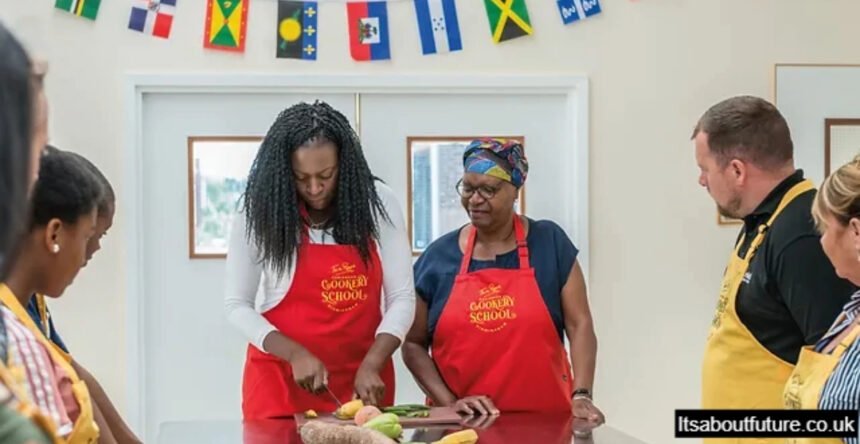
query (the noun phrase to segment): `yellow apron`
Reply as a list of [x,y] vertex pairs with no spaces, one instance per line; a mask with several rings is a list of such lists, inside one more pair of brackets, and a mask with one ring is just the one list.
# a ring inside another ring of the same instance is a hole
[[[814,346],[804,347],[801,351],[797,365],[790,377],[783,394],[785,409],[818,409],[821,393],[828,379],[839,362],[842,355],[853,343],[860,333],[860,326],[855,325],[830,354],[823,354],[814,351]],[[792,444],[842,444],[843,440],[839,438],[797,438],[786,441]]]
[[80,379],[70,363],[64,356],[57,352],[57,347],[49,340],[32,320],[26,310],[5,284],[0,284],[0,301],[10,309],[27,328],[33,332],[36,337],[47,349],[55,363],[71,378],[73,395],[80,408],[80,414],[75,423],[72,431],[67,440],[68,444],[91,443],[98,442],[99,430],[95,422],[89,393],[85,383]]
[[7,388],[14,398],[14,409],[20,414],[31,421],[49,436],[54,444],[63,444],[64,442],[57,433],[57,427],[53,420],[44,414],[30,401],[25,389],[21,386],[24,376],[22,371],[15,371],[8,364],[0,362],[0,383]]
[[[799,195],[815,188],[810,180],[805,180],[791,188],[782,199],[770,219],[760,227],[744,258],[737,257],[746,235],[740,239],[731,255],[720,289],[719,300],[706,345],[702,373],[702,409],[783,409],[782,392],[794,366],[776,356],[760,344],[739,318],[736,309],[736,299],[738,291],[754,255],[763,242],[768,229],[786,206]],[[704,443],[785,443],[785,438],[753,439],[730,438],[726,439],[705,439]]]

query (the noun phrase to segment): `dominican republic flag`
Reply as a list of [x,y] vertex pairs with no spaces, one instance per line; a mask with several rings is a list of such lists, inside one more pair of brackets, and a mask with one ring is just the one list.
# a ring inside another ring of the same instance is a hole
[[390,59],[390,46],[387,9],[386,2],[382,1],[347,3],[350,44],[350,52],[354,60],[361,61]]
[[423,53],[424,55],[457,51],[462,50],[462,44],[456,9],[455,0],[414,0]]
[[592,16],[600,13],[602,11],[598,0],[557,0],[557,4],[564,24],[569,24]]
[[132,0],[133,5],[131,11],[128,28],[137,31],[166,39],[169,37],[176,7],[176,0]]

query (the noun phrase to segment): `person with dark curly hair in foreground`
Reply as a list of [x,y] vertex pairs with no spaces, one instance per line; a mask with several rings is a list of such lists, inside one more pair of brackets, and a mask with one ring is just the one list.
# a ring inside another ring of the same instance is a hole
[[[345,403],[357,397],[367,404],[384,406],[394,404],[394,370],[391,356],[400,345],[414,318],[415,303],[409,243],[401,209],[392,190],[373,175],[363,155],[361,143],[344,115],[322,101],[311,104],[301,103],[284,110],[276,119],[262,143],[250,171],[246,190],[233,226],[227,258],[225,307],[229,321],[241,330],[250,343],[246,356],[242,393],[243,417],[248,420],[290,416],[311,409],[322,412],[335,411],[338,402]],[[261,305],[254,307],[258,288],[263,292]]]

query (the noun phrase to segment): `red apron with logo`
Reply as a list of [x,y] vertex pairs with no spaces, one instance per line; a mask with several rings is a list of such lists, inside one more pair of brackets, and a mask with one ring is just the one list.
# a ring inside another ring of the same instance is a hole
[[514,220],[519,260],[519,269],[490,269],[468,272],[476,238],[476,230],[472,226],[464,256],[448,300],[440,316],[432,341],[432,356],[444,381],[458,398],[476,395],[488,396],[501,412],[530,411],[572,411],[573,379],[567,353],[557,333],[529,262],[529,254],[521,219],[515,215]]
[[[355,247],[346,245],[313,244],[306,232],[297,253],[297,261],[290,288],[281,302],[262,315],[281,333],[300,344],[322,361],[329,373],[328,386],[343,404],[354,398],[354,381],[358,368],[375,340],[376,332],[382,318],[381,300],[382,272],[381,263],[374,244],[370,244],[371,259],[366,266]],[[247,420],[255,420],[286,417],[312,409],[320,413],[336,411],[337,405],[328,393],[315,395],[304,390],[295,383],[290,363],[249,345],[245,363],[242,393],[243,416]],[[380,374],[386,387],[382,405],[393,405],[395,387],[393,363],[389,357]]]

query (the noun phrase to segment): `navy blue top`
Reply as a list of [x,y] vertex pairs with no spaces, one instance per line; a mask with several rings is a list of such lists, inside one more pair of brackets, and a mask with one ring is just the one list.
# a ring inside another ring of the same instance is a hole
[[[551,221],[544,220],[536,221],[528,218],[529,226],[526,240],[529,251],[530,266],[534,269],[539,288],[560,338],[563,342],[564,325],[561,298],[561,291],[567,281],[578,254],[578,250],[560,226]],[[463,257],[459,244],[460,228],[444,235],[430,244],[414,265],[415,284],[418,296],[428,304],[428,332],[431,342],[436,325],[447,301]],[[472,260],[469,267],[470,272],[490,268],[514,269],[519,268],[519,259],[516,248],[508,252],[497,256],[495,260]]]
[[[32,295],[26,308],[28,313],[41,332],[46,331],[42,323],[35,296]],[[68,349],[60,336],[56,330],[53,323],[52,317],[48,315],[49,330],[50,334],[48,339],[61,348],[64,352],[69,353]]]

